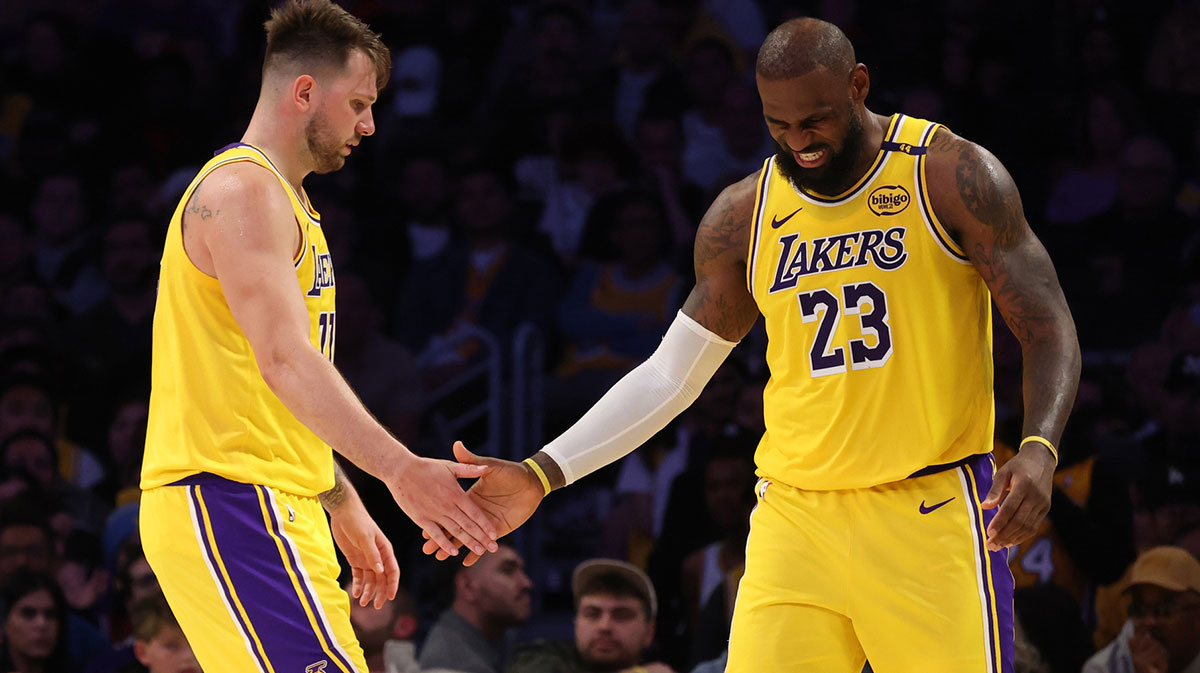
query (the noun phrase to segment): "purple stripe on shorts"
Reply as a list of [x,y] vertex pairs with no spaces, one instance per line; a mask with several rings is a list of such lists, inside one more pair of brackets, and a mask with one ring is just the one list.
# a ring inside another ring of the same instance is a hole
[[[348,671],[355,671],[355,666],[343,656],[339,650],[339,646],[335,636],[326,626],[318,613],[320,609],[317,599],[311,592],[308,584],[302,581],[300,585],[305,597],[315,616],[319,627],[335,656]],[[271,530],[283,541],[282,523],[279,518],[279,512],[273,507],[269,507]],[[284,547],[288,558],[288,562],[298,578],[302,577],[298,560],[292,547],[284,540]],[[270,504],[272,500],[271,495],[265,486],[258,485],[254,487],[259,489],[265,502]]]
[[[1008,552],[1006,548],[995,552],[987,551],[985,541],[981,539],[981,553],[987,553],[990,561],[991,578],[984,577],[984,589],[991,597],[995,605],[995,617],[997,621],[992,627],[998,630],[1000,651],[996,668],[1000,673],[1013,673],[1014,637],[1013,598],[1014,582],[1008,563]],[[974,477],[978,492],[974,494],[977,502],[992,488],[994,470],[990,455],[982,455],[970,464],[969,468]],[[982,527],[985,533],[987,528],[998,512],[998,508],[987,510],[979,510],[982,516]],[[989,637],[989,647],[994,647],[994,640]]]
[[221,555],[233,586],[275,671],[300,671],[329,658],[309,620],[301,596],[297,594],[277,545],[266,527],[256,486],[220,479],[204,486],[205,503],[211,520],[216,547]]
[[271,670],[266,661],[265,656],[260,646],[256,644],[251,636],[250,631],[241,613],[237,608],[229,587],[221,573],[220,566],[214,553],[210,539],[204,525],[204,516],[200,513],[204,508],[200,503],[197,493],[198,485],[194,484],[187,485],[190,506],[194,509],[195,520],[200,529],[199,533],[207,560],[217,577],[219,588],[237,624],[239,630],[247,641],[248,648],[258,663],[260,671],[266,671]]

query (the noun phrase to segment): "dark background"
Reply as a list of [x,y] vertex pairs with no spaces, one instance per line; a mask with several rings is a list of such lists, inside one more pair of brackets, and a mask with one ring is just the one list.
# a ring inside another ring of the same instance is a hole
[[[1040,555],[1017,556],[1018,614],[1050,670],[1073,672],[1104,638],[1104,619],[1124,619],[1112,588],[1139,550],[1170,543],[1200,551],[1197,455],[1200,435],[1200,2],[1063,0],[883,2],[739,0],[524,2],[380,0],[342,3],[381,32],[397,64],[374,109],[376,128],[338,173],[306,179],[336,261],[339,308],[337,363],[374,413],[418,453],[448,458],[451,437],[494,455],[523,458],[575,418],[616,379],[651,352],[691,284],[690,245],[700,215],[721,187],[755,170],[770,150],[752,78],[754,53],[769,27],[808,13],[843,27],[872,76],[869,109],[937,120],[998,155],[1021,188],[1026,216],[1054,259],[1084,347],[1084,368],[1077,407],[1062,443],[1061,478]],[[62,567],[118,572],[118,549],[135,527],[137,470],[144,435],[155,275],[166,225],[184,187],[215,150],[240,138],[257,99],[267,2],[226,0],[22,1],[0,3],[0,438],[0,499],[6,505],[32,502],[55,525],[53,563],[78,615],[114,641],[121,639],[119,584],[63,579]],[[720,451],[750,455],[761,430],[762,328],[746,340],[696,405],[641,452],[553,497],[516,540],[534,579],[537,617],[522,635],[563,634],[569,608],[566,578],[577,560],[615,554],[649,566],[666,606],[659,649],[682,670],[698,658],[677,582],[683,557],[719,536],[702,498],[705,466]],[[396,544],[407,584],[426,615],[437,609],[412,527],[371,479],[355,474],[365,499]],[[1021,438],[1020,349],[998,318],[995,337],[997,438],[1001,454]],[[10,448],[35,435],[47,453]]]

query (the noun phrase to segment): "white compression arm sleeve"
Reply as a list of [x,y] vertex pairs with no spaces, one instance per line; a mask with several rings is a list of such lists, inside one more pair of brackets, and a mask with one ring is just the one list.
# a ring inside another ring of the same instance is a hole
[[644,362],[621,379],[577,422],[543,449],[560,467],[568,484],[627,455],[659,431],[693,402],[736,344],[714,334],[680,311],[670,326],[656,351]]

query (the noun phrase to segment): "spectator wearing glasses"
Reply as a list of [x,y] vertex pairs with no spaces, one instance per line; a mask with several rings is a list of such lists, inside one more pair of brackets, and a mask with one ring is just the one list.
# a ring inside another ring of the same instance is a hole
[[1135,562],[1130,572],[1128,620],[1117,639],[1091,657],[1084,666],[1083,673],[1200,673],[1200,562],[1185,549],[1171,546],[1159,546],[1144,552]]

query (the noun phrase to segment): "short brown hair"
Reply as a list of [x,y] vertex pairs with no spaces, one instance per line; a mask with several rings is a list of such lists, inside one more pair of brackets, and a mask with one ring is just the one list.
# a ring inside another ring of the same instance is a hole
[[296,64],[308,71],[326,68],[343,69],[354,49],[362,50],[374,64],[377,88],[382,89],[388,81],[391,67],[390,51],[383,43],[379,35],[371,30],[367,24],[329,0],[290,0],[274,9],[265,25],[267,36],[267,45],[263,68],[264,74],[271,68],[284,63]]
[[164,627],[180,628],[178,622],[165,599],[160,592],[141,599],[131,608],[131,619],[134,637],[138,642],[148,643],[156,637]]

